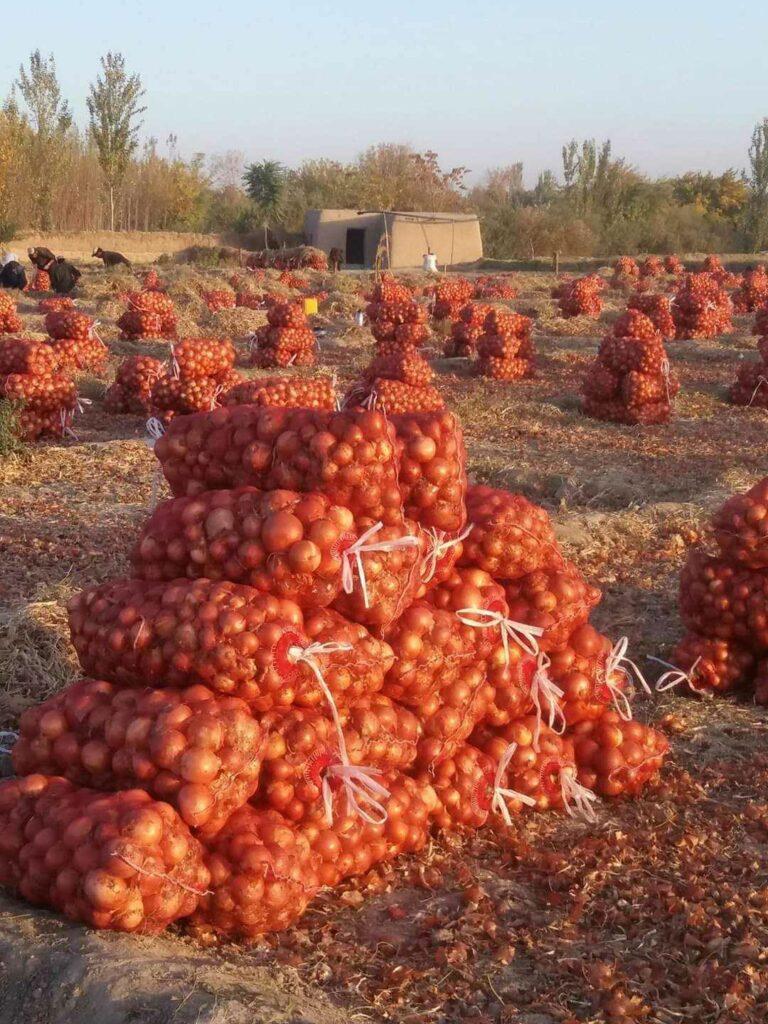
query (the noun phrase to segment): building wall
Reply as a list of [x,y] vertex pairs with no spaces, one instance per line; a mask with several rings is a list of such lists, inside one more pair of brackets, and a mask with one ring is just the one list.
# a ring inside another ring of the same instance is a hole
[[393,269],[421,267],[423,256],[429,246],[437,256],[438,266],[474,262],[482,258],[483,252],[479,221],[473,218],[453,221],[449,223],[423,221],[417,222],[395,216],[390,219],[390,243]]
[[346,253],[346,233],[348,228],[365,229],[365,266],[373,266],[379,239],[383,229],[383,216],[377,213],[358,215],[356,211],[348,210],[309,210],[305,217],[305,235],[307,243],[323,250],[328,253],[332,247],[337,247]]

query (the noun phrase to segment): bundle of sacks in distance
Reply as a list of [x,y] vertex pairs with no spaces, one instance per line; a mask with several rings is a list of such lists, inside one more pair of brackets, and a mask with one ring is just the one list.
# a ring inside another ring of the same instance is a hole
[[654,279],[663,277],[665,273],[665,268],[664,263],[660,257],[655,255],[648,255],[639,266],[640,279]]
[[433,299],[432,314],[435,320],[440,321],[447,320],[454,321],[458,319],[461,310],[474,296],[475,290],[471,281],[461,278],[446,278],[435,285],[430,289]]
[[0,335],[7,334],[14,334],[23,331],[23,323],[17,312],[17,305],[15,301],[9,293],[0,289]]
[[583,410],[586,415],[599,419],[629,424],[650,424],[667,422],[670,416],[672,400],[679,391],[679,378],[670,368],[662,336],[649,318],[635,309],[630,309],[615,322],[611,334],[605,337],[601,343],[596,361],[591,365],[583,383]]
[[518,291],[511,276],[482,276],[474,280],[473,289],[473,298],[489,301],[500,301],[511,300],[517,297]]
[[267,315],[268,323],[256,331],[251,340],[252,365],[260,367],[313,366],[317,360],[317,344],[315,335],[303,310],[301,302],[271,302]]
[[168,423],[177,415],[212,409],[218,404],[220,396],[234,386],[242,382],[242,377],[234,369],[236,352],[230,339],[186,338],[171,346],[171,366],[155,379],[151,387],[149,402],[151,415],[163,423]]
[[650,319],[656,330],[664,339],[672,339],[675,335],[675,323],[672,315],[670,299],[665,295],[656,293],[638,292],[629,297],[627,301],[627,308],[636,310]]
[[664,736],[631,720],[629,670],[623,641],[614,647],[587,623],[599,595],[561,555],[548,514],[522,497],[483,486],[467,487],[461,426],[449,411],[388,417],[373,409],[334,411],[249,404],[174,419],[154,449],[175,497],[159,505],[142,527],[132,553],[132,578],[109,581],[77,594],[68,607],[72,640],[86,678],[23,715],[12,757],[19,778],[0,784],[0,882],[25,898],[101,928],[151,932],[182,918],[197,937],[251,937],[290,926],[319,890],[426,844],[431,830],[474,828],[549,809],[594,816],[597,796],[635,795],[657,774],[668,746]]
[[[731,387],[729,394],[730,400],[733,404],[742,405],[763,409],[768,408],[768,335],[763,335],[758,340],[757,344],[759,360],[742,363],[738,368],[736,380]],[[768,323],[764,326],[768,329]]]
[[558,298],[558,304],[563,317],[570,318],[580,316],[599,317],[603,307],[599,293],[605,286],[605,282],[596,273],[584,277],[565,282],[553,290],[553,297]]
[[741,283],[741,279],[740,275],[732,273],[725,268],[720,257],[716,255],[709,255],[705,257],[702,265],[701,272],[710,274],[722,288],[736,288]]
[[98,335],[93,318],[73,308],[52,309],[45,314],[44,326],[51,339],[49,343],[56,354],[59,367],[62,372],[92,371],[101,372],[105,367],[109,351]]
[[107,412],[117,413],[149,414],[151,407],[152,388],[161,377],[167,376],[167,368],[164,362],[151,356],[136,355],[128,357],[118,366],[113,384],[107,389],[104,405]]
[[[176,337],[177,325],[177,317],[173,300],[161,289],[161,285],[155,273],[154,277],[145,278],[145,288],[139,292],[130,292],[126,296],[128,308],[116,322],[123,340],[142,340],[158,338],[172,339]],[[151,284],[146,284],[147,278]]]
[[664,257],[664,269],[667,275],[679,276],[685,272],[685,268],[681,260],[677,255],[672,254]]
[[756,703],[768,705],[768,478],[763,478],[748,491],[731,496],[712,518],[713,534],[718,550],[714,555],[700,548],[691,551],[680,578],[680,610],[682,621],[689,632],[678,644],[671,659],[674,664],[660,688],[681,683],[692,692],[703,694],[719,694],[735,691],[751,694]]
[[636,288],[640,278],[640,268],[636,261],[631,257],[627,256],[622,256],[615,261],[612,267],[613,272],[610,282],[610,287],[615,288],[622,289],[630,287]]
[[768,274],[764,265],[759,265],[755,267],[749,267],[743,273],[741,282],[734,292],[732,297],[734,312],[738,314],[745,314],[755,312],[768,301]]
[[458,319],[452,323],[451,334],[444,344],[444,357],[449,358],[474,358],[477,353],[477,344],[485,329],[485,318],[491,310],[490,306],[484,303],[470,302],[460,310]]
[[509,310],[493,309],[486,314],[483,334],[479,337],[477,345],[478,358],[474,368],[479,375],[498,380],[516,380],[531,376],[534,371],[534,351],[531,337],[532,319]]
[[673,300],[672,311],[676,329],[676,339],[711,338],[723,333],[729,333],[733,330],[732,319],[733,308],[731,300],[716,276],[708,272],[687,275],[678,289]]
[[61,437],[71,429],[71,424],[78,401],[77,389],[69,375],[60,368],[58,356],[52,345],[42,342],[18,338],[0,338],[0,397],[9,401],[17,412],[17,432],[21,440],[32,441],[44,436]]

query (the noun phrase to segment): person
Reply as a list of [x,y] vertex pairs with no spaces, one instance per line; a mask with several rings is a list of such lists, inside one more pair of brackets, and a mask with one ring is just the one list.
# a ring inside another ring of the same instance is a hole
[[341,249],[337,247],[332,247],[329,253],[329,268],[331,272],[336,273],[340,271],[343,264],[343,254]]
[[423,271],[430,273],[438,273],[437,261],[437,257],[428,246],[427,252],[423,256]]
[[50,263],[56,259],[55,255],[49,248],[42,246],[28,249],[28,256],[32,264],[39,270],[45,270]]
[[81,275],[80,271],[63,257],[58,257],[43,268],[49,273],[53,290],[58,294],[67,294],[73,291]]
[[0,260],[0,287],[5,288],[23,290],[27,284],[27,278],[25,270],[15,254],[11,252],[6,252]]

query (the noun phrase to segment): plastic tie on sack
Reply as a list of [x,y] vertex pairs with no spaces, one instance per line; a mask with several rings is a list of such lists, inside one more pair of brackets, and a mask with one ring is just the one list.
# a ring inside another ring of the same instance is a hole
[[751,397],[749,402],[747,403],[747,407],[751,407],[756,397],[758,392],[763,385],[768,385],[768,379],[764,376],[760,374],[757,384],[754,389]]
[[544,634],[543,628],[529,625],[505,617],[502,612],[490,609],[478,608],[464,608],[456,611],[456,615],[460,622],[473,628],[490,628],[498,626],[505,654],[505,663],[509,665],[509,647],[510,639],[526,652],[534,656],[539,655],[539,648],[537,638]]
[[388,819],[388,811],[376,797],[388,798],[390,792],[372,776],[383,773],[377,767],[355,766],[350,763],[341,722],[336,703],[323,675],[322,670],[317,660],[319,656],[353,650],[352,644],[336,642],[311,643],[303,648],[297,645],[290,647],[287,652],[287,659],[294,664],[306,663],[312,671],[328,703],[336,732],[341,764],[330,764],[324,776],[322,790],[326,820],[329,826],[333,824],[333,799],[332,786],[334,782],[339,782],[345,793],[349,813],[354,814],[371,824],[382,824]]
[[560,770],[560,785],[563,804],[567,814],[573,818],[581,818],[594,824],[597,820],[597,815],[593,804],[599,802],[596,794],[582,785],[573,774],[573,769],[568,766],[563,766]]
[[364,532],[348,547],[342,553],[342,588],[345,594],[351,594],[354,588],[354,575],[351,559],[354,558],[366,610],[370,607],[370,603],[366,577],[362,557],[364,553],[381,552],[388,552],[407,547],[418,546],[419,542],[417,537],[410,535],[385,541],[369,543],[383,527],[384,523],[378,522]]
[[606,687],[615,693],[617,686],[612,681],[612,677],[616,674],[622,674],[628,683],[632,683],[633,672],[642,689],[651,696],[652,691],[639,668],[633,661],[626,656],[629,641],[627,636],[623,636],[617,641],[606,660],[605,667]]
[[542,720],[544,716],[543,705],[547,707],[548,726],[559,735],[564,734],[567,724],[561,703],[565,692],[549,677],[548,670],[551,664],[550,658],[543,652],[539,652],[537,666],[531,681],[530,693],[536,712],[536,727],[533,744],[533,749],[538,751]]
[[152,871],[142,867],[133,862],[122,853],[117,853],[113,855],[124,863],[129,867],[138,873],[145,876],[164,880],[191,894],[201,897],[214,894],[212,890],[199,890],[180,881],[172,877],[168,873]]
[[76,404],[77,412],[82,415],[86,412],[86,407],[92,405],[92,400],[84,397],[78,396],[76,399]]
[[536,800],[532,797],[515,790],[502,786],[503,777],[518,746],[513,740],[506,748],[497,765],[492,785],[491,811],[498,812],[508,827],[512,827],[512,818],[505,800],[510,799],[519,801],[530,807],[536,807]]
[[71,437],[74,441],[79,441],[79,437],[74,431],[71,426],[74,416],[74,410],[67,410],[62,408],[60,411],[60,418],[62,437]]
[[155,443],[165,434],[165,428],[160,420],[156,417],[151,417],[146,422],[146,429],[147,433],[144,439],[145,444],[153,450]]
[[705,692],[696,687],[693,682],[693,675],[703,656],[698,656],[687,672],[657,657],[650,656],[649,660],[656,662],[666,667],[668,671],[662,674],[657,680],[654,688],[657,693],[665,692],[679,685],[686,683],[694,693],[700,693]]
[[661,363],[661,371],[665,386],[667,399],[667,403],[671,405],[670,382],[670,375],[671,369],[669,360],[666,356]]
[[456,537],[446,540],[447,534],[433,527],[428,528],[425,532],[429,540],[430,548],[422,564],[422,582],[426,584],[432,580],[437,569],[438,561],[452,548],[463,542],[473,530],[475,524],[470,524]]

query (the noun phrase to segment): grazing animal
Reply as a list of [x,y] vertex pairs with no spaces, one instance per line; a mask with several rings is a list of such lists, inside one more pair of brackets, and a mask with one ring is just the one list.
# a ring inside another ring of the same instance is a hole
[[82,273],[77,268],[62,257],[58,257],[42,269],[47,270],[50,276],[52,288],[57,294],[67,294],[74,290]]
[[106,267],[112,267],[122,264],[131,267],[130,261],[122,254],[114,251],[104,250],[99,246],[92,254],[93,257],[101,259]]
[[56,259],[55,255],[48,247],[39,246],[37,247],[28,249],[28,256],[33,265],[40,270],[45,270],[50,263]]

